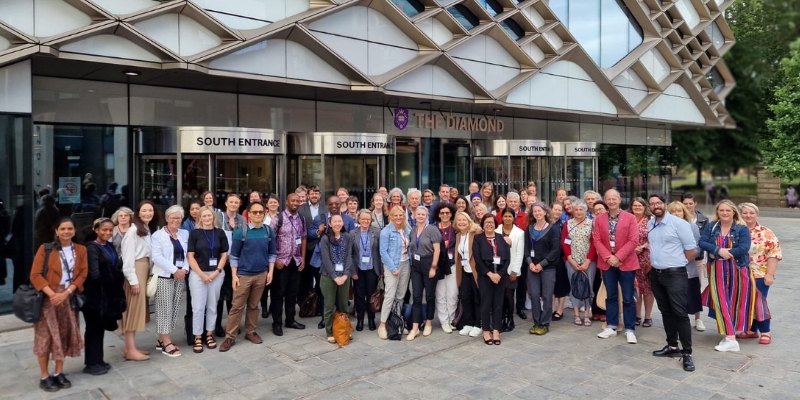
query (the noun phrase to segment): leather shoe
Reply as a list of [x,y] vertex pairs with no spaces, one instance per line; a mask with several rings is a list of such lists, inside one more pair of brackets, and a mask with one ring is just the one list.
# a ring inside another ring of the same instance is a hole
[[95,364],[93,365],[87,365],[83,370],[84,373],[97,376],[97,375],[101,375],[105,374],[110,370],[106,368],[101,364]]
[[520,308],[517,313],[520,318],[524,320],[528,319],[527,318],[527,315],[525,311],[521,309]]
[[256,332],[251,332],[253,333],[249,333],[245,334],[245,339],[255,344],[260,344],[264,342]]
[[71,382],[67,379],[63,373],[59,373],[59,374],[53,376],[53,379],[57,385],[60,389],[66,389],[72,387]]
[[301,330],[306,328],[307,327],[303,324],[299,323],[295,321],[288,321],[284,324],[288,328],[297,329]]
[[370,319],[368,322],[368,327],[370,331],[374,331],[378,328],[377,327],[374,319]]
[[364,327],[363,320],[358,320],[355,329],[358,331],[363,331]]
[[269,317],[269,310],[266,308],[262,308],[261,318],[266,319]]
[[219,346],[219,351],[222,352],[227,352],[234,344],[235,346],[235,340],[230,338],[226,338],[223,343]]
[[662,350],[657,350],[652,352],[653,356],[660,357],[681,357],[681,353],[679,349],[677,348],[672,348],[668,345],[661,349]]
[[682,354],[683,365],[683,369],[686,371],[690,372],[695,371],[695,366],[693,362],[691,354]]
[[513,319],[514,318],[510,318],[508,323],[506,327],[506,332],[510,332],[514,330],[515,328],[515,323]]
[[277,336],[283,336],[283,331],[281,325],[275,324],[272,328],[273,333]]
[[214,335],[217,337],[225,337],[225,331],[221,326],[217,326],[214,331]]
[[41,389],[48,392],[55,392],[59,390],[60,389],[54,377],[50,376],[40,380],[39,387]]
[[318,329],[323,329],[325,328],[325,324],[324,319],[320,321],[318,325],[317,324]]

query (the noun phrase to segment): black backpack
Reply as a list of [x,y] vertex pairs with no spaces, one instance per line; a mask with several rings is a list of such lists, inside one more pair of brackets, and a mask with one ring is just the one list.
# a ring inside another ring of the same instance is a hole
[[585,300],[590,298],[592,294],[592,284],[589,280],[588,276],[585,271],[580,271],[573,274],[570,284],[571,284],[571,295],[579,300]]

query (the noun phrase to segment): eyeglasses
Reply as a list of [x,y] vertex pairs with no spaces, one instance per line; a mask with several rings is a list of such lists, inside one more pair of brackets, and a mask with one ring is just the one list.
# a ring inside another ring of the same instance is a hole
[[261,210],[257,211],[250,211],[249,213],[253,215],[261,215],[265,214],[265,211]]
[[448,211],[443,211],[438,214],[440,215],[448,215],[452,214]]
[[650,207],[661,206],[665,204],[662,202],[653,202],[649,203],[649,205]]
[[181,219],[181,217],[179,216],[175,217],[170,217],[166,219],[172,221],[178,220],[179,222]]

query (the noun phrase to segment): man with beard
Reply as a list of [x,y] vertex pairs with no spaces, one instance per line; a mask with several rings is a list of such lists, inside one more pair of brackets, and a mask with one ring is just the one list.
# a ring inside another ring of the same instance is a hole
[[286,319],[285,324],[286,328],[305,329],[305,325],[299,323],[295,320],[297,296],[300,282],[300,274],[305,266],[304,262],[306,253],[306,230],[304,221],[297,211],[300,205],[299,197],[294,193],[287,195],[286,208],[280,216],[282,221],[278,224],[277,233],[277,258],[275,264],[274,282],[271,295],[271,313],[273,317],[273,333],[277,336],[282,336],[282,314],[285,300]]
[[[694,260],[697,246],[689,223],[666,212],[665,198],[653,193],[648,200],[651,211],[654,215],[648,223],[648,237],[652,269],[649,276],[653,293],[662,314],[664,328],[667,338],[667,345],[660,350],[654,351],[653,355],[659,357],[682,357],[683,367],[685,371],[694,371],[695,367],[692,358],[691,326],[686,307],[688,298],[687,264],[694,268]],[[679,339],[682,349],[678,348]]]
[[[316,185],[312,185],[307,188],[307,202],[301,200],[301,205],[298,210],[299,215],[303,218],[305,227],[310,226],[318,215],[325,215],[328,211],[326,205],[320,202],[321,194],[320,188]],[[315,268],[304,268],[301,273],[300,286],[298,293],[298,303],[301,303],[310,294],[314,286]],[[310,259],[319,240],[318,238],[307,238],[304,265],[309,265]],[[321,316],[321,307],[317,313]]]

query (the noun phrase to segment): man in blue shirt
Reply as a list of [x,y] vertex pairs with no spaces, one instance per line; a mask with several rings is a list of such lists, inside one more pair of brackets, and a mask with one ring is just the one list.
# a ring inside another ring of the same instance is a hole
[[[685,371],[694,371],[695,367],[692,358],[691,326],[686,307],[688,299],[688,275],[686,266],[690,264],[693,269],[697,245],[689,223],[666,212],[666,201],[661,195],[653,194],[648,199],[653,216],[648,223],[648,238],[652,268],[650,275],[651,287],[663,319],[663,323],[667,338],[667,346],[652,353],[658,357],[682,357],[683,367]],[[677,348],[680,339],[682,349]]]
[[241,317],[246,305],[245,328],[245,338],[255,344],[261,344],[262,340],[256,332],[259,303],[266,286],[272,282],[275,261],[277,257],[275,232],[267,225],[263,223],[266,209],[262,202],[253,202],[248,205],[247,210],[251,222],[247,226],[237,228],[232,236],[229,256],[232,274],[233,304],[227,320],[226,339],[220,346],[220,352],[228,351],[235,343],[235,336],[239,328]]

